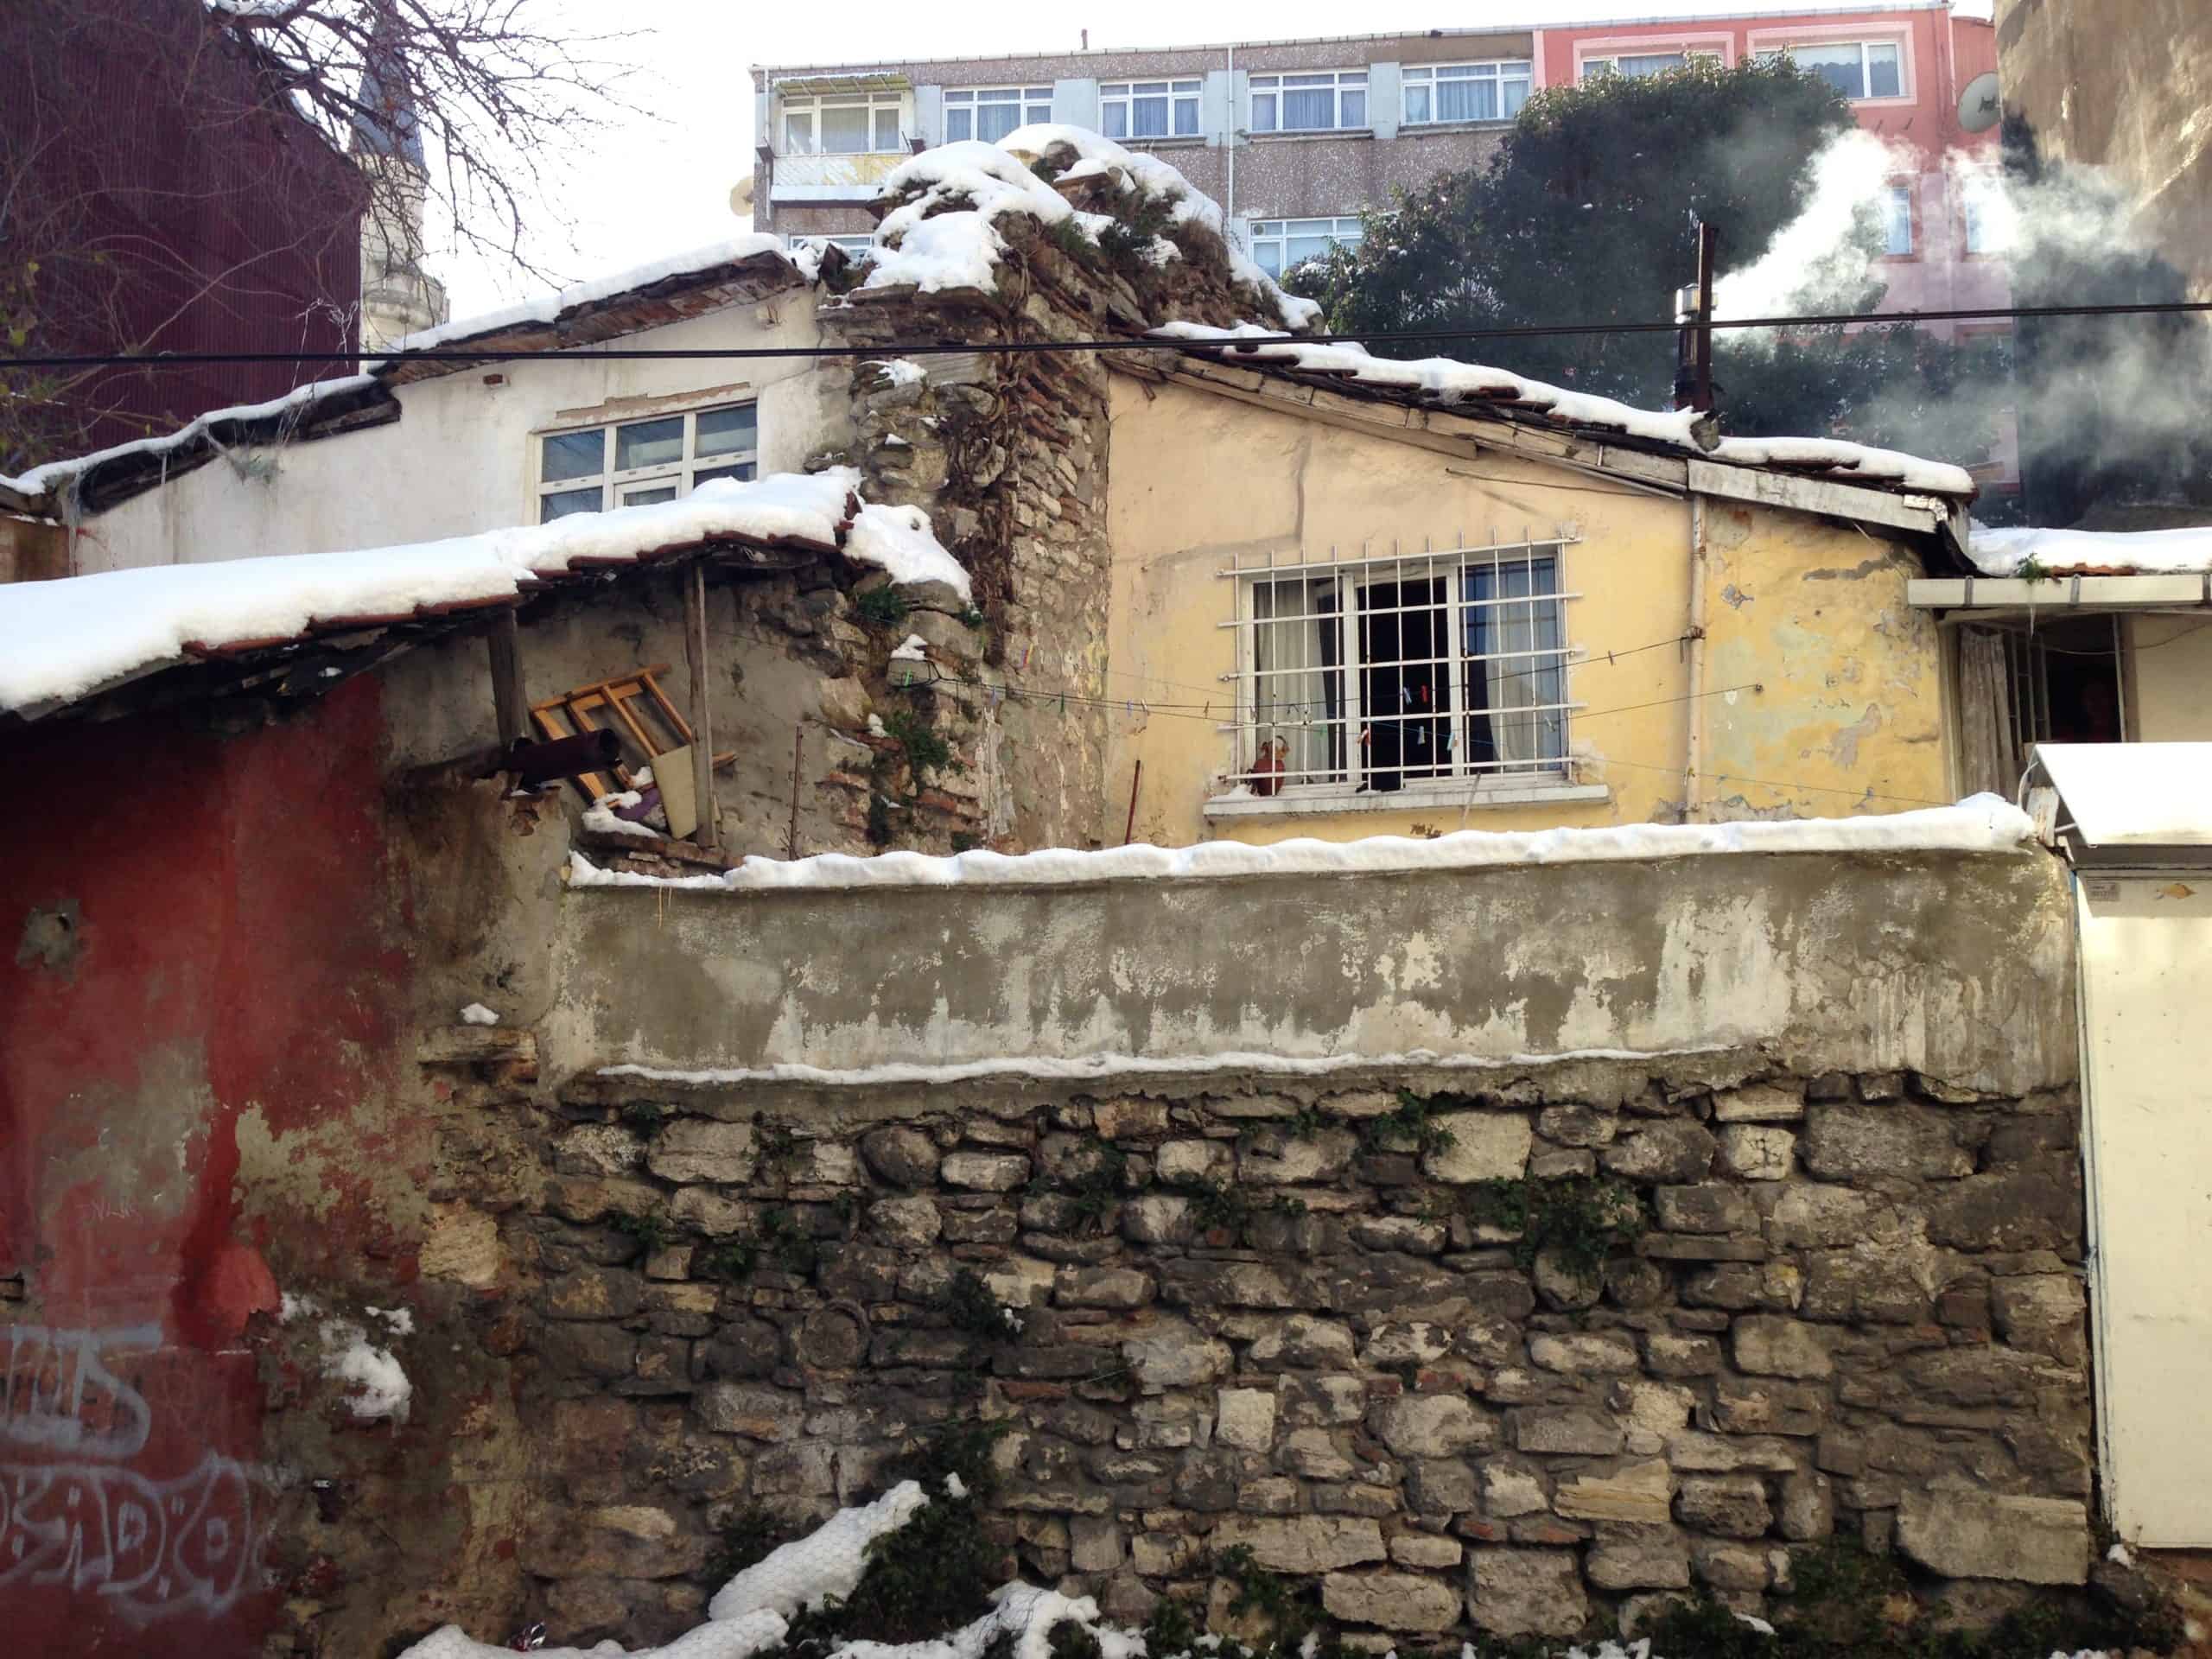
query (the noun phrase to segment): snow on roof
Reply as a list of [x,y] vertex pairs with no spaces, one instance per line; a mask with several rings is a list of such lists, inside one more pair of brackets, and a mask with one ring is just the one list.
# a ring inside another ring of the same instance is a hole
[[2039,527],[1996,528],[1973,523],[1965,551],[1983,575],[2012,577],[2031,566],[2041,573],[2145,575],[2212,573],[2212,525],[2144,531],[2096,531]]
[[867,857],[828,854],[788,861],[753,855],[721,875],[663,878],[601,869],[572,853],[569,884],[579,887],[654,886],[733,892],[949,887],[1064,887],[1129,880],[1205,879],[1287,874],[1352,874],[1611,861],[1651,861],[1719,853],[2006,852],[2032,843],[2032,828],[2025,814],[2000,798],[1985,793],[1948,807],[1847,818],[1514,831],[1463,830],[1429,839],[1382,836],[1348,842],[1297,837],[1262,846],[1226,840],[1172,849],[1139,844],[1096,851],[1050,849],[1014,855],[981,849],[943,857],[898,851]]
[[1934,493],[1971,497],[1977,486],[1962,468],[1892,451],[1834,440],[1808,438],[1722,438],[1709,445],[1697,438],[1698,411],[1656,411],[1529,379],[1503,369],[1437,357],[1407,360],[1376,357],[1359,344],[1320,344],[1306,341],[1247,322],[1226,328],[1175,321],[1153,330],[1154,334],[1201,344],[1236,344],[1237,360],[1256,359],[1299,372],[1341,376],[1362,385],[1448,403],[1500,403],[1569,425],[1608,429],[1728,463],[1794,470],[1821,470]]
[[137,455],[165,456],[199,442],[219,426],[273,421],[301,415],[320,401],[369,390],[375,385],[374,376],[365,372],[316,380],[276,398],[257,404],[230,406],[205,412],[171,433],[130,441],[81,456],[47,462],[14,476],[0,474],[0,487],[34,499],[101,464]]
[[1031,165],[1057,149],[1072,152],[1075,161],[1057,176],[1061,184],[1104,178],[1170,205],[1173,223],[1199,225],[1219,238],[1235,281],[1250,285],[1273,304],[1284,327],[1306,327],[1320,315],[1316,303],[1288,296],[1228,237],[1221,208],[1173,166],[1079,127],[1033,123],[994,143],[960,140],[911,157],[889,175],[878,194],[879,201],[910,196],[880,221],[863,288],[913,287],[925,292],[959,288],[995,291],[995,264],[1007,249],[993,222],[1007,214],[1026,214],[1047,226],[1070,221],[1094,241],[1109,221],[1105,216],[1077,213]]
[[662,550],[721,539],[837,548],[850,558],[883,567],[899,584],[940,581],[965,601],[971,592],[968,574],[935,539],[920,509],[858,503],[856,470],[841,467],[810,475],[779,474],[747,483],[712,480],[677,501],[627,507],[431,543],[358,550],[138,569],[0,588],[0,713],[59,702],[194,653],[292,639],[340,619],[388,619],[510,600],[542,578],[567,573],[579,563],[635,562]]
[[[434,349],[453,342],[527,326],[552,324],[566,315],[675,278],[692,276],[766,253],[773,253],[791,264],[791,255],[779,236],[758,232],[720,240],[579,283],[537,298],[448,322],[402,337],[393,346],[394,353]],[[383,365],[371,362],[363,367],[372,370]]]

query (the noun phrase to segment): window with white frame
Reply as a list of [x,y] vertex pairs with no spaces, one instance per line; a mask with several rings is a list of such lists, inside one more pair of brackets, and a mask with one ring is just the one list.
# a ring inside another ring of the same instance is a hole
[[1258,133],[1352,130],[1368,127],[1366,70],[1255,75],[1249,77],[1250,130]]
[[1579,79],[1585,83],[1614,73],[1630,79],[1649,78],[1686,67],[1689,62],[1722,63],[1722,54],[1717,51],[1676,49],[1585,58],[1580,62]]
[[1325,255],[1332,246],[1357,247],[1363,238],[1362,222],[1356,216],[1251,221],[1252,256],[1255,263],[1271,276],[1279,278],[1303,261]]
[[1914,188],[1910,183],[1900,182],[1886,185],[1880,200],[1885,238],[1884,252],[1890,257],[1908,257],[1914,253]]
[[903,94],[897,91],[782,96],[782,154],[792,156],[893,153],[901,149]]
[[1203,82],[1198,78],[1102,84],[1099,91],[1103,135],[1117,139],[1199,136],[1200,130],[1200,99]]
[[1564,545],[1554,543],[1236,571],[1240,685],[1230,781],[1254,795],[1386,793],[1409,786],[1514,777],[1559,778],[1568,766],[1567,661],[1560,574]]
[[541,524],[574,514],[675,499],[714,478],[749,480],[755,476],[758,456],[757,410],[749,403],[540,434],[537,439],[537,519]]
[[944,136],[947,143],[973,139],[993,143],[1024,125],[1049,122],[1052,118],[1052,87],[1045,86],[950,89],[944,93]]
[[1494,60],[1450,65],[1410,66],[1402,69],[1402,122],[1409,125],[1444,123],[1509,119],[1517,115],[1530,94],[1532,64],[1527,60]]
[[1893,40],[1809,42],[1788,47],[1783,50],[1798,67],[1826,80],[1851,100],[1902,96],[1903,54],[1900,43]]
[[2007,213],[2001,184],[1993,174],[1980,172],[1956,175],[1960,180],[1961,230],[1964,252],[1971,256],[1988,256],[2005,251]]
[[834,245],[841,249],[851,258],[857,260],[871,254],[874,245],[873,235],[866,233],[842,234],[811,234],[792,233],[785,237],[785,246],[793,249],[809,248],[818,249]]

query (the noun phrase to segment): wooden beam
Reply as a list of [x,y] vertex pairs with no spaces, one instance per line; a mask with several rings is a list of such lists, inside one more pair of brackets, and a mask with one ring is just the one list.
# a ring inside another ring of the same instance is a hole
[[692,708],[690,753],[695,794],[700,820],[697,836],[702,845],[718,851],[721,846],[718,805],[715,791],[708,667],[704,560],[693,560],[686,571],[685,601],[685,643]]
[[515,610],[510,607],[496,614],[487,637],[499,742],[505,747],[529,736],[528,705],[519,653],[518,615]]

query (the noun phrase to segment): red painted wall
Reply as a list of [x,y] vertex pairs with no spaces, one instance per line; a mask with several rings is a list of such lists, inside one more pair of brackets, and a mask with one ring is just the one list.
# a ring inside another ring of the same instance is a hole
[[[390,926],[378,686],[365,676],[285,726],[219,739],[165,716],[0,735],[11,786],[0,801],[0,1270],[25,1277],[26,1300],[0,1308],[7,1392],[0,1400],[0,1593],[17,1651],[84,1654],[251,1652],[280,1599],[267,1581],[271,1488],[263,1460],[263,1394],[248,1320],[276,1307],[280,1280],[388,1250],[362,1179],[314,1166],[306,1195],[263,1179],[246,1220],[237,1185],[242,1115],[256,1114],[256,1138],[335,1124],[365,1169],[393,1152],[373,1133],[374,1103],[390,1100],[409,963]],[[74,906],[70,945],[55,955],[52,926],[23,933],[31,913]]]

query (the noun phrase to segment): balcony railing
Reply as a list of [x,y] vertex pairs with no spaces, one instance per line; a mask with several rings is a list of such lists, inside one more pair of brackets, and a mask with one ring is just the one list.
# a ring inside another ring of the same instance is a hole
[[778,190],[789,187],[862,187],[880,184],[911,152],[911,147],[903,143],[899,149],[852,154],[776,154],[772,160],[773,184]]

